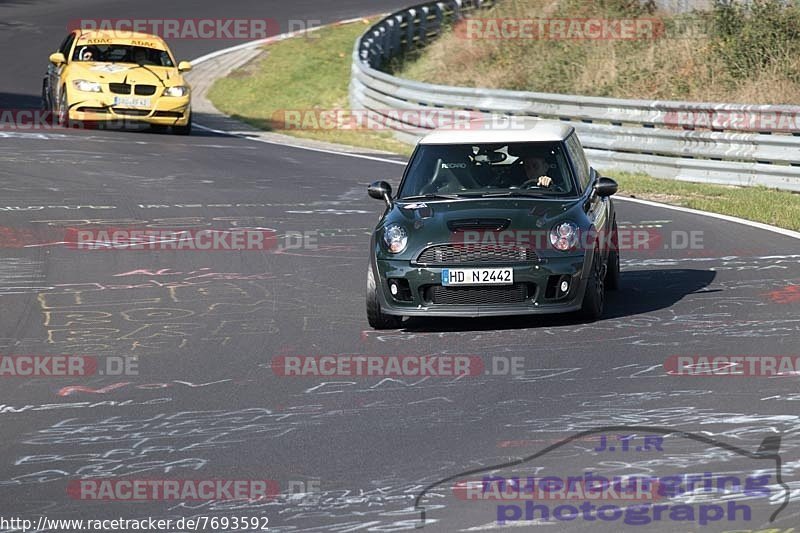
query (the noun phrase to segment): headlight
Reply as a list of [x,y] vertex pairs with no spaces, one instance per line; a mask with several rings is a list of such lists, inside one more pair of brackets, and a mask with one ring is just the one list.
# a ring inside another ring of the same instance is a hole
[[563,222],[554,227],[550,233],[550,241],[552,246],[556,249],[562,251],[567,251],[572,249],[578,244],[578,229],[577,225],[571,222]]
[[401,226],[394,224],[392,224],[385,229],[383,238],[390,252],[396,254],[402,252],[407,247],[408,236],[406,231]]
[[165,89],[163,94],[164,96],[181,97],[186,96],[189,92],[189,86],[175,86],[173,87],[169,87]]
[[84,92],[102,92],[102,88],[100,83],[91,81],[78,79],[79,80],[73,80],[73,87],[78,90]]

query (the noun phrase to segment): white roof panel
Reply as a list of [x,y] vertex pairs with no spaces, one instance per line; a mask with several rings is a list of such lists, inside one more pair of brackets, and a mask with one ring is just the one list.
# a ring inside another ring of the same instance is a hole
[[435,130],[421,140],[419,144],[466,144],[536,142],[557,142],[565,140],[574,129],[569,123],[529,117],[494,117],[496,118],[479,119],[471,121],[461,129],[450,128]]

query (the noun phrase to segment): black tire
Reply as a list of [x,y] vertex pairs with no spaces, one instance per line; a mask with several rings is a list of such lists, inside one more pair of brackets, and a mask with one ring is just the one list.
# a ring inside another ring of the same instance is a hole
[[177,135],[190,135],[192,131],[192,116],[190,112],[188,123],[184,126],[172,126],[172,132]]
[[44,77],[42,85],[41,103],[41,107],[42,111],[52,111],[52,106],[50,102],[48,87],[48,79]]
[[57,113],[57,121],[59,126],[64,127],[68,127],[69,119],[69,114],[68,103],[66,89],[67,88],[63,88],[59,99],[59,103]]
[[602,258],[599,251],[595,251],[589,277],[583,299],[580,314],[583,319],[590,321],[594,321],[602,317],[605,300],[605,289]]
[[400,328],[402,321],[402,317],[384,314],[381,309],[374,275],[371,267],[369,267],[367,276],[366,299],[366,311],[369,325],[374,329],[379,330]]
[[615,221],[612,228],[612,237],[611,241],[612,245],[608,255],[607,266],[607,270],[605,280],[605,286],[607,290],[617,291],[620,286],[620,268],[619,245],[618,233],[616,221]]

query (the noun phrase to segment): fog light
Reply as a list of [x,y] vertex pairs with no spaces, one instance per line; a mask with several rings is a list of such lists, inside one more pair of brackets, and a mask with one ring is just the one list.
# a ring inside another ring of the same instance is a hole
[[562,281],[560,285],[560,289],[562,293],[567,293],[569,289],[569,283],[566,281]]
[[397,285],[395,282],[391,282],[390,285],[390,290],[392,295],[395,296],[398,294],[398,290],[399,290]]

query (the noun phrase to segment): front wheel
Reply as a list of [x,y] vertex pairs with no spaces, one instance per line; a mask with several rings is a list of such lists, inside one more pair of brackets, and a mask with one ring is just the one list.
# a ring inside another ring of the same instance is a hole
[[372,268],[368,267],[366,294],[366,311],[369,325],[374,329],[378,330],[389,329],[398,329],[401,325],[402,321],[402,317],[383,314],[378,296],[376,283]]
[[605,278],[605,285],[608,290],[618,290],[620,285],[620,265],[618,232],[616,222],[614,222],[612,229],[611,250],[609,251],[607,263],[607,272]]
[[605,296],[604,271],[602,257],[599,251],[595,251],[593,262],[583,299],[580,315],[585,319],[591,321],[595,321],[603,315]]
[[41,107],[42,111],[52,111],[52,107],[50,103],[48,84],[49,85],[47,78],[44,78],[42,84],[41,103]]
[[58,124],[63,127],[67,127],[69,120],[69,112],[68,101],[67,97],[66,88],[63,88],[60,95],[59,102],[57,118]]

